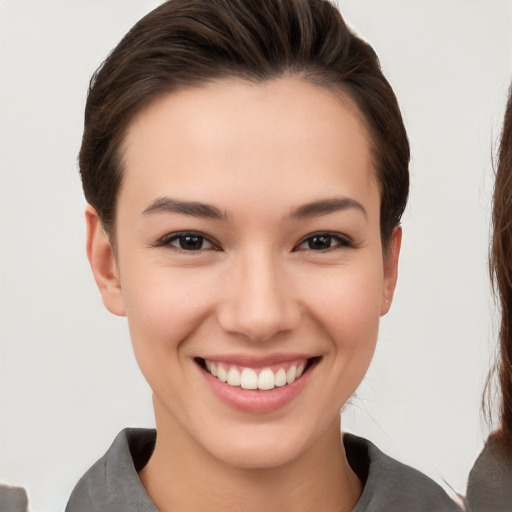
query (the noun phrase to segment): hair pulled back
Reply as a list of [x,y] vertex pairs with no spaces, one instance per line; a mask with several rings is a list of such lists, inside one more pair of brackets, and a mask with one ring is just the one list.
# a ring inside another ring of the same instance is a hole
[[79,165],[86,200],[97,210],[105,230],[110,236],[114,235],[117,196],[123,177],[122,144],[128,128],[135,115],[151,101],[162,94],[224,78],[239,78],[254,82],[261,82],[288,75],[346,94],[353,100],[363,115],[372,140],[374,163],[381,193],[381,236],[385,247],[406,206],[409,184],[409,143],[395,95],[383,74],[377,57],[371,46],[350,31],[336,7],[325,0],[169,0],[145,16],[129,31],[92,77],[85,112],[85,123]]

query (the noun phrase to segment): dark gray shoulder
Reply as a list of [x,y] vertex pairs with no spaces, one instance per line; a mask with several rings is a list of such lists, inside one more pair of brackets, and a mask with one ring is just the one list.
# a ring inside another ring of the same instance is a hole
[[125,429],[118,434],[109,450],[90,468],[78,482],[71,495],[66,508],[66,512],[158,512],[141,483],[137,473],[148,461],[153,451],[156,438],[156,431],[147,429]]
[[384,454],[372,443],[366,440],[350,434],[344,434],[344,442],[348,460],[351,466],[364,483],[363,494],[352,512],[460,512],[460,508],[454,503],[443,489],[431,479],[419,471],[396,460]]
[[2,484],[0,484],[0,511],[17,512],[28,512],[28,500],[26,492],[23,488],[10,486]]
[[468,512],[512,512],[512,455],[500,443],[497,439],[490,437],[475,463],[469,475],[466,500],[466,505]]

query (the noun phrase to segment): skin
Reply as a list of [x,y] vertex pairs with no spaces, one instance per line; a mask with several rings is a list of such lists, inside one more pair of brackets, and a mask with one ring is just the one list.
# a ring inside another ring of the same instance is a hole
[[[92,206],[87,209],[88,256],[105,305],[114,315],[127,315],[136,358],[153,392],[158,438],[153,456],[139,476],[159,511],[212,510],[351,510],[361,494],[361,484],[347,462],[340,432],[339,411],[364,377],[374,352],[380,317],[388,311],[396,284],[401,232],[397,227],[384,257],[380,233],[380,193],[373,166],[367,130],[355,105],[344,96],[290,77],[258,84],[225,80],[159,97],[132,121],[124,145],[125,178],[118,196],[115,255]],[[319,362],[303,375],[305,385],[295,398],[269,413],[240,410],[222,401],[211,389],[197,358],[223,360],[227,355],[252,360],[274,354],[316,356]],[[181,210],[168,200],[201,203],[214,207],[218,218],[207,217],[187,208]],[[191,250],[176,233],[199,232],[198,250]],[[317,245],[319,233],[325,246]]]

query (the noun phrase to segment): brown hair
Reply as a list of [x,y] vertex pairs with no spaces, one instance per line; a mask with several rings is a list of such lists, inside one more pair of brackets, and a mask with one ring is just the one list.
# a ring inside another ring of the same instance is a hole
[[492,224],[493,229],[490,250],[490,270],[493,288],[500,309],[501,317],[499,333],[499,358],[497,364],[497,372],[501,396],[500,417],[500,431],[496,435],[512,452],[512,86],[510,87],[499,149],[493,201]]
[[232,77],[258,82],[289,75],[331,89],[340,90],[349,95],[362,113],[372,140],[375,165],[381,192],[381,233],[384,249],[390,239],[393,228],[398,225],[406,205],[409,185],[409,143],[396,98],[380,67],[378,59],[372,47],[349,30],[336,7],[326,0],[169,0],[141,19],[126,35],[92,77],[85,112],[85,126],[79,158],[79,166],[86,199],[98,212],[104,228],[111,237],[114,233],[117,194],[122,181],[122,143],[131,120],[150,101],[159,95],[217,79]]

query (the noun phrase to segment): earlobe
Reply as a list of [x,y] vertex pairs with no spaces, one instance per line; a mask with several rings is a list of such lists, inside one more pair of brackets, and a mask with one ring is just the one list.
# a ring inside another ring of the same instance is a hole
[[97,285],[100,291],[104,305],[110,312],[121,317],[125,315],[125,310],[124,299],[120,283],[118,265],[112,248],[109,240],[103,229],[97,212],[92,206],[88,205],[85,212],[87,235],[87,244],[86,246],[88,259]]
[[380,313],[382,317],[384,315],[390,310],[398,276],[398,265],[402,236],[402,230],[400,226],[397,226],[393,231],[385,257],[384,262],[384,273],[383,290]]

